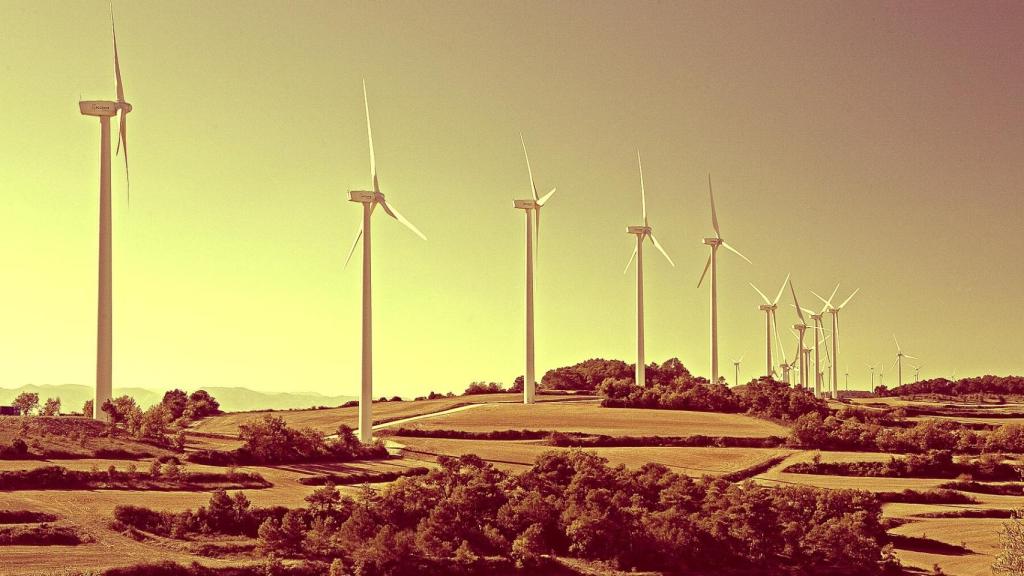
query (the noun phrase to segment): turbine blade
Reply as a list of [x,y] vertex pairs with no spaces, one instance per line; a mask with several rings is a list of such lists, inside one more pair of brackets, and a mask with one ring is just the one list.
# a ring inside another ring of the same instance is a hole
[[761,291],[752,283],[748,282],[751,287],[759,294],[767,305],[771,305],[771,302],[765,294]]
[[535,264],[539,264],[539,241],[540,223],[541,221],[540,216],[541,208],[539,204],[534,211],[535,212],[534,243],[534,255]]
[[717,215],[713,194],[711,181],[711,177],[710,172],[708,175],[709,193],[712,216],[712,221],[717,237],[721,238],[720,230]]
[[630,266],[637,255],[638,251],[638,248],[635,244],[632,253],[623,271],[623,275],[627,273]]
[[788,273],[786,278],[780,287],[776,297],[770,304],[777,305],[789,280],[790,276]]
[[639,171],[641,188],[642,212],[642,216],[645,228],[648,225],[648,220],[646,202],[644,182],[643,177],[642,164],[639,150],[637,150]]
[[797,311],[802,324],[805,325],[807,324],[801,308],[798,301],[791,279],[789,283],[791,289],[791,293],[793,297],[795,307]]
[[117,46],[116,35],[112,5],[111,2],[110,7],[114,56],[114,60],[116,84],[117,103],[124,103],[124,98],[122,81],[119,64],[119,58]]
[[776,342],[777,345],[782,355],[783,359],[783,365],[788,364],[786,353],[780,337],[778,332],[776,315],[774,310],[772,310],[771,314],[773,330]]
[[356,237],[353,242],[345,262],[345,267],[347,267],[353,255],[355,250],[358,245],[363,233],[363,224],[361,219],[359,227]]
[[703,271],[701,275],[697,286],[698,288],[701,286],[702,282],[706,275],[711,263],[711,255],[709,255],[709,256]]
[[556,188],[552,188],[549,192],[542,197],[537,200],[538,205],[542,206],[545,205],[548,200],[552,197],[556,190]]
[[851,295],[838,306],[838,309],[841,309],[851,301],[854,296],[858,293],[860,288],[857,288]]
[[828,300],[828,305],[831,305],[832,300],[837,292],[840,285],[838,282],[835,288],[830,296]]
[[828,303],[828,301],[824,298],[822,297],[812,290],[810,292],[824,304],[827,309]]
[[528,154],[524,139],[522,133],[520,133],[521,139],[522,144],[530,178],[531,188],[534,200],[539,200],[537,188],[534,179],[532,172],[532,168],[530,163]]
[[890,369],[891,369],[895,368],[898,362],[899,362],[899,358],[897,356],[897,359],[892,365]]
[[120,112],[119,137],[119,149],[123,148],[124,154],[123,156],[124,160],[126,180],[126,191],[127,203],[130,208],[130,181],[128,161],[126,121],[126,114],[123,108]]
[[376,168],[374,147],[372,137],[372,131],[371,127],[367,93],[365,79],[363,79],[364,104],[366,116],[368,136],[371,174],[374,192],[380,193]]
[[673,261],[659,242],[653,234],[654,233],[650,233],[649,235],[654,245],[663,255],[670,264],[673,268],[675,265]]
[[741,253],[726,242],[722,241],[722,246],[729,250],[733,252],[749,263],[753,264],[748,258]]
[[389,205],[387,201],[382,199],[380,202],[386,213],[394,218],[424,240],[427,240],[426,236],[414,225],[399,213],[393,206]]
[[918,359],[919,361],[919,358],[912,356],[908,354],[903,354],[904,358],[913,359]]
[[899,353],[900,351],[901,353],[901,348],[895,334],[893,334],[894,341],[897,347]]

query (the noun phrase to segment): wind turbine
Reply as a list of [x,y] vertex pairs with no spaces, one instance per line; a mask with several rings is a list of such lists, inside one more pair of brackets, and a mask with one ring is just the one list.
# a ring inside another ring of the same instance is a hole
[[869,364],[867,366],[871,372],[871,391],[873,392],[875,388],[875,366]]
[[[812,294],[822,301],[827,311],[831,313],[832,317],[832,355],[833,359],[831,377],[832,384],[831,388],[832,398],[837,400],[838,396],[838,362],[839,340],[839,313],[852,299],[859,291],[859,287],[844,301],[837,306],[832,305],[832,296],[827,300],[812,291]],[[836,289],[838,290],[838,283]]]
[[640,179],[643,226],[627,226],[627,232],[636,236],[636,244],[632,254],[623,272],[624,275],[635,257],[637,264],[636,288],[637,294],[636,300],[637,322],[637,347],[636,380],[637,386],[645,387],[645,367],[644,328],[644,299],[643,276],[643,243],[648,236],[654,245],[664,256],[674,268],[674,263],[653,234],[652,229],[649,225],[647,212],[641,160],[639,151],[637,151]]
[[711,296],[711,307],[710,330],[712,383],[717,383],[719,378],[718,365],[718,337],[717,314],[717,249],[722,246],[738,255],[751,264],[750,260],[722,239],[718,222],[711,183],[711,178],[708,174],[709,194],[713,227],[717,236],[703,239],[703,243],[712,249],[697,286],[699,288],[710,267],[711,270],[710,290]]
[[894,340],[896,344],[897,348],[897,356],[896,360],[893,365],[894,367],[898,367],[898,386],[902,386],[902,359],[905,358],[911,359],[918,360],[916,357],[903,353],[895,334],[893,334]]
[[735,375],[734,386],[738,386],[739,382],[739,373],[740,365],[745,355],[744,353],[739,359],[733,360],[735,371]]
[[100,155],[100,196],[98,270],[98,306],[96,383],[92,418],[106,422],[107,416],[101,407],[112,398],[112,243],[110,118],[120,113],[117,154],[124,148],[126,184],[128,180],[126,114],[132,111],[132,105],[125,101],[120,70],[113,13],[111,5],[111,21],[113,44],[116,101],[79,101],[81,115],[99,117],[101,130]]
[[363,242],[362,259],[362,372],[359,405],[359,437],[361,442],[368,443],[372,440],[372,375],[372,338],[371,243],[371,216],[376,206],[380,205],[387,215],[397,220],[421,238],[427,240],[418,228],[405,218],[388,202],[380,191],[376,165],[365,80],[363,87],[369,147],[370,169],[373,190],[363,191],[358,190],[349,192],[350,202],[362,203],[363,213],[361,225],[346,260],[346,267],[362,237]]
[[[530,179],[532,198],[513,201],[514,209],[523,209],[526,219],[526,353],[526,367],[524,377],[524,404],[534,404],[535,390],[534,292],[534,234],[539,247],[540,214],[541,208],[550,198],[557,189],[553,188],[541,198],[534,180],[524,139],[520,133]],[[534,230],[534,216],[536,220],[536,230]]]
[[[820,360],[819,339],[819,333],[824,333],[822,318],[828,306],[826,305],[820,312],[816,313],[811,310],[804,310],[809,313],[814,324],[815,345],[813,349],[815,350],[815,397],[822,398],[821,388],[822,380],[820,373],[820,369],[821,365]],[[839,286],[837,285],[829,299],[833,298]]]
[[807,361],[808,355],[807,350],[804,346],[804,340],[805,332],[808,327],[802,308],[799,304],[791,279],[789,283],[790,286],[795,308],[797,312],[800,322],[792,326],[798,333],[798,346],[797,353],[800,363],[799,369],[800,373],[800,386],[804,388],[808,386],[806,374],[809,368]]
[[777,305],[791,276],[787,275],[778,292],[774,300],[771,300],[751,282],[750,285],[762,298],[766,304],[759,305],[759,310],[765,312],[766,357],[766,376],[770,377],[776,373],[772,359],[772,333],[775,332],[776,339],[780,348],[782,343],[778,339],[776,316]]
[[913,367],[915,374],[915,382],[919,382],[920,380],[919,376],[921,368],[920,366],[915,365],[911,367]]

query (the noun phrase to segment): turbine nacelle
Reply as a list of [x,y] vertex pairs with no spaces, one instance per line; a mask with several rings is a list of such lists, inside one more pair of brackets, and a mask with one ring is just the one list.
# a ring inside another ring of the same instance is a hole
[[652,231],[652,227],[648,226],[627,226],[627,233],[637,235],[650,235]]
[[384,201],[384,196],[382,193],[371,191],[349,191],[350,201],[360,203],[367,203],[380,202]]
[[539,208],[540,204],[536,200],[532,199],[517,199],[513,201],[513,205],[515,209],[520,209],[529,210]]
[[719,246],[723,244],[723,239],[715,237],[709,238],[703,238],[703,244],[715,247]]
[[[119,104],[114,101],[79,101],[81,115],[85,115],[101,117],[111,117],[116,116],[120,108]],[[125,103],[126,111],[130,111],[130,106]]]
[[761,304],[763,305],[759,305],[759,310],[769,312],[767,311],[772,311],[777,309],[777,306],[775,305]]

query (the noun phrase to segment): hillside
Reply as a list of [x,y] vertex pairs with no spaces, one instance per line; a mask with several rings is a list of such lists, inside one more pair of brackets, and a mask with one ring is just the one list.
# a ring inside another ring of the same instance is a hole
[[[317,406],[339,406],[348,401],[357,399],[353,396],[330,396],[314,393],[269,393],[257,391],[242,387],[213,387],[202,387],[215,397],[224,411],[233,412],[274,409],[280,410],[309,408]],[[59,397],[62,402],[62,412],[66,413],[80,411],[85,401],[93,398],[93,389],[89,386],[77,384],[29,384],[13,388],[0,388],[0,405],[10,404],[13,399],[23,392],[38,393],[41,401],[51,397]],[[146,408],[161,401],[164,391],[133,387],[115,387],[113,391],[114,396],[127,395],[132,396],[142,408]],[[190,394],[196,388],[185,388]]]

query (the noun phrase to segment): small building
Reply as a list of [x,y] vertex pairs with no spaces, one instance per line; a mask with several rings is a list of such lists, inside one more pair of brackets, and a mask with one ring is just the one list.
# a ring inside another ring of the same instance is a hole
[[0,405],[0,416],[19,416],[20,414],[19,409],[13,406],[6,406]]

